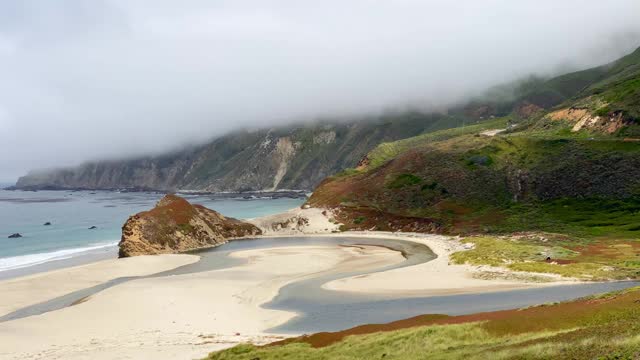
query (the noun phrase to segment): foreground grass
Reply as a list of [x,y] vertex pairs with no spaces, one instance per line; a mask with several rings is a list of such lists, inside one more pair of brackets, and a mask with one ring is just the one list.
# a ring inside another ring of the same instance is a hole
[[207,359],[216,360],[256,359],[264,360],[277,359],[344,359],[470,359],[636,359],[640,357],[640,290],[636,288],[626,291],[559,304],[515,310],[452,317],[444,316],[424,316],[383,325],[368,325],[336,333],[322,333],[290,340],[270,346],[260,347],[244,344],[221,352],[211,353]]
[[[555,332],[535,334],[531,335],[503,336],[497,337],[492,335],[478,324],[468,324],[441,326],[431,326],[405,330],[350,337],[341,342],[329,346],[318,348],[312,348],[310,344],[294,343],[283,346],[260,348],[250,345],[241,345],[226,352],[212,355],[208,359],[262,359],[307,359],[312,360],[333,359],[427,359],[436,356],[445,359],[457,359],[474,355],[479,351],[489,351],[497,347],[515,343],[522,343],[539,339],[546,336],[553,336]],[[494,355],[483,358],[495,358]]]

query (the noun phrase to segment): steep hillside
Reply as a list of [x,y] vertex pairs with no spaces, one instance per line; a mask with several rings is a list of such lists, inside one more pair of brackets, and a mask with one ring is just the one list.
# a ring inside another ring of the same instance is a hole
[[638,237],[640,225],[635,215],[640,208],[640,144],[637,106],[640,98],[640,50],[636,52],[610,65],[563,76],[546,82],[560,89],[560,84],[569,89],[582,88],[579,92],[549,111],[540,111],[526,119],[519,117],[517,107],[509,116],[467,127],[440,131],[378,146],[356,168],[327,179],[318,187],[309,201],[310,205],[334,208],[347,229],[393,229],[393,222],[399,219],[419,219],[432,222],[439,231],[454,233],[497,232],[536,230],[570,233],[585,236],[607,236]]
[[369,151],[379,143],[413,136],[429,131],[459,126],[466,120],[460,116],[437,114],[425,114],[412,112],[385,115],[372,119],[348,122],[327,122],[250,131],[241,131],[218,138],[205,145],[165,155],[127,160],[90,162],[74,168],[46,171],[35,171],[19,179],[15,187],[21,189],[115,189],[119,188],[169,190],[183,189],[209,191],[231,191],[293,189],[311,190],[324,178],[345,168],[352,167]]

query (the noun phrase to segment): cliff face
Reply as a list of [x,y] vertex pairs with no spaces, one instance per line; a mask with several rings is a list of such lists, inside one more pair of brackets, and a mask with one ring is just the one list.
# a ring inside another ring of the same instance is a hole
[[193,205],[184,199],[174,195],[165,195],[152,210],[139,213],[130,217],[123,226],[121,240],[119,244],[119,257],[180,252],[199,248],[215,246],[225,243],[230,239],[262,234],[260,230],[254,225],[231,218],[225,217],[219,213],[199,205]]
[[117,161],[90,162],[74,168],[47,171],[33,172],[19,179],[15,187],[22,189],[120,189],[124,188],[166,190],[184,189],[216,192],[289,189],[311,190],[325,177],[349,167],[354,167],[363,156],[380,142],[395,140],[416,135],[428,131],[457,126],[463,121],[454,116],[439,114],[403,113],[358,121],[308,124],[253,131],[240,131],[216,139],[207,144],[185,150],[159,156]]

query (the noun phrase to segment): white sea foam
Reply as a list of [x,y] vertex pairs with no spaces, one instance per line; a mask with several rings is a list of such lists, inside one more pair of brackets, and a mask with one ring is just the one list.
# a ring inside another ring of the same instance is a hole
[[90,252],[111,247],[117,246],[118,242],[114,242],[94,244],[90,246],[77,248],[66,249],[50,252],[33,254],[4,258],[0,258],[0,272],[10,270],[22,268],[41,264],[52,261],[68,259],[77,256]]

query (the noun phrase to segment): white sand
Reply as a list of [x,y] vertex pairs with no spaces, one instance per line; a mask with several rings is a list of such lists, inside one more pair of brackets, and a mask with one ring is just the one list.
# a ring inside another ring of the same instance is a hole
[[42,302],[79,290],[91,287],[119,277],[130,276],[143,276],[173,269],[177,267],[198,261],[199,257],[192,255],[162,255],[160,256],[142,256],[129,258],[105,260],[89,264],[30,275],[8,280],[0,281],[0,316],[24,307]]
[[[438,257],[434,260],[417,265],[381,272],[336,280],[323,285],[325,289],[363,293],[393,294],[407,296],[428,296],[486,292],[568,284],[577,281],[550,274],[536,274],[510,271],[506,269],[487,266],[476,266],[451,264],[449,258],[452,253],[465,250],[463,244],[456,238],[437,235],[378,232],[349,232],[338,236],[376,238],[385,238],[410,241],[427,245]],[[495,278],[489,280],[476,278],[477,274],[490,272]],[[543,278],[546,282],[532,282],[525,279],[535,278]],[[516,278],[515,281],[500,278]]]
[[[268,216],[246,220],[260,228],[265,236],[275,235],[276,236],[284,235],[323,234],[331,233],[338,230],[340,224],[331,221],[333,217],[330,210],[315,208],[295,208],[285,212]],[[302,223],[298,223],[298,219],[304,219]]]
[[288,283],[313,276],[346,269],[370,269],[402,261],[402,256],[397,252],[378,247],[305,246],[264,249],[235,252],[233,256],[249,259],[248,264],[216,271],[167,277],[135,280],[112,287],[89,298],[86,302],[70,307],[36,316],[0,323],[0,359],[135,359],[142,358],[165,359],[188,359],[204,357],[208,352],[246,341],[261,343],[272,341],[282,337],[264,334],[266,329],[285,322],[295,315],[288,312],[263,309],[258,306],[273,298],[281,287]]
[[[559,275],[521,272],[515,272],[502,267],[459,265],[451,264],[449,260],[452,253],[466,250],[460,240],[455,237],[416,233],[383,232],[373,231],[334,233],[341,225],[332,220],[333,215],[329,210],[314,208],[303,209],[297,208],[284,213],[250,220],[257,226],[261,228],[266,236],[318,236],[384,238],[415,242],[427,245],[438,257],[434,260],[418,265],[381,272],[336,280],[324,285],[325,289],[362,293],[392,294],[407,296],[428,296],[486,292],[568,284],[579,282],[574,279],[563,278]],[[272,227],[273,222],[280,223],[292,218],[305,218],[308,226]],[[488,274],[491,279],[479,278],[481,274]]]
[[[379,247],[344,247],[328,246],[283,247],[235,252],[232,256],[249,259],[247,264],[226,269],[194,274],[135,280],[118,285],[96,294],[81,304],[36,316],[0,323],[0,359],[34,359],[184,359],[201,358],[212,351],[232,346],[240,342],[267,343],[284,337],[264,332],[296,315],[289,312],[264,309],[259,306],[271,300],[285,284],[331,272],[373,269],[403,261],[400,253]],[[525,278],[531,274],[514,273],[504,269],[449,264],[449,254],[465,249],[458,239],[436,235],[369,232],[330,233],[339,225],[329,221],[332,215],[319,209],[298,209],[271,217],[251,220],[273,236],[330,236],[387,238],[424,243],[439,256],[433,261],[409,267],[333,281],[324,285],[327,289],[365,293],[390,293],[421,296],[502,290],[553,284],[558,282],[541,284],[512,280],[481,280],[474,277],[484,271]],[[191,262],[194,258],[184,255],[164,255],[155,257],[138,257],[118,264],[124,267],[115,271],[112,262],[104,262],[32,276],[0,283],[0,293],[11,295],[0,300],[1,309],[5,312],[99,283],[118,276],[156,272],[177,266],[179,261]],[[284,221],[292,225],[284,228],[270,225]]]

